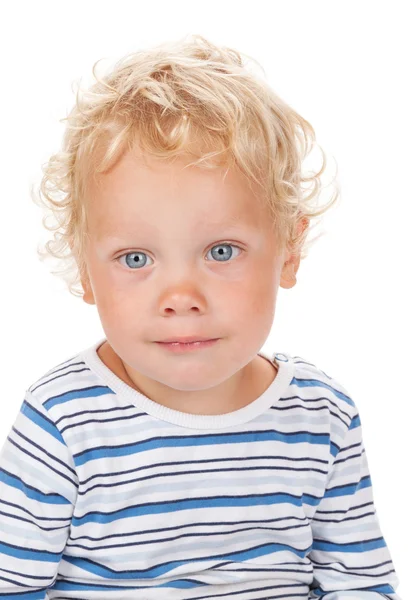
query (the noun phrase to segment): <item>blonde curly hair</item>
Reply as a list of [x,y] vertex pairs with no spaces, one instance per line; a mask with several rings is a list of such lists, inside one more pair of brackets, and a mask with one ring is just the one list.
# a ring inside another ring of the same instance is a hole
[[[92,69],[96,82],[87,90],[78,89],[74,107],[63,121],[67,122],[61,150],[52,156],[42,168],[43,175],[37,196],[32,192],[33,201],[48,212],[41,220],[45,228],[54,232],[53,239],[38,248],[39,258],[56,257],[63,268],[52,272],[62,277],[73,295],[83,296],[82,282],[88,276],[84,258],[87,235],[86,202],[89,178],[110,169],[126,149],[138,144],[142,150],[163,161],[180,155],[196,157],[192,165],[210,169],[220,165],[237,166],[249,181],[260,184],[271,212],[279,251],[286,247],[304,259],[312,242],[306,242],[310,220],[323,214],[339,197],[338,188],[327,206],[318,209],[312,206],[322,187],[320,178],[326,166],[326,157],[315,139],[315,133],[311,125],[277,95],[265,81],[245,68],[243,56],[260,66],[254,59],[231,48],[216,46],[201,35],[193,35],[127,55],[117,62],[111,71],[101,78],[96,75],[97,60]],[[323,155],[323,164],[318,172],[305,175],[301,171],[302,163],[315,143]],[[46,222],[51,215],[54,222],[51,227]]]

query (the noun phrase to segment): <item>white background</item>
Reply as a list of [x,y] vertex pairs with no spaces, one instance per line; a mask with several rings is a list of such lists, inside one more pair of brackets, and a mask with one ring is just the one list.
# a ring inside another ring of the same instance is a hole
[[230,46],[254,57],[264,67],[267,80],[288,103],[311,123],[331,165],[337,162],[341,199],[338,207],[328,212],[319,231],[325,231],[299,269],[297,286],[279,290],[275,323],[265,349],[293,353],[315,364],[345,385],[359,409],[380,523],[400,580],[398,592],[404,600],[414,597],[416,519],[415,480],[416,376],[416,185],[417,98],[415,85],[417,46],[412,2],[294,0],[243,2],[129,2],[125,1],[49,2],[11,2],[0,14],[1,74],[0,114],[1,124],[1,277],[2,386],[0,440],[4,440],[16,416],[27,387],[49,369],[104,336],[95,308],[70,295],[63,282],[49,272],[52,263],[40,263],[35,246],[48,238],[41,225],[41,211],[30,200],[30,185],[40,182],[41,166],[60,146],[64,125],[58,120],[65,117],[75,101],[72,85],[91,78],[91,67],[100,57],[114,61],[127,53],[191,33],[199,33],[220,44]]

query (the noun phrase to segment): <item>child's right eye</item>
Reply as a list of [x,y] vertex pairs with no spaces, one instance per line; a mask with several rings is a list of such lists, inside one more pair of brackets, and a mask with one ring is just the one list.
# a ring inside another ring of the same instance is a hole
[[137,252],[132,252],[124,254],[117,258],[117,260],[124,258],[126,258],[126,263],[129,268],[132,266],[133,270],[137,268],[143,267],[146,262],[146,258],[148,255],[143,252],[135,251]]

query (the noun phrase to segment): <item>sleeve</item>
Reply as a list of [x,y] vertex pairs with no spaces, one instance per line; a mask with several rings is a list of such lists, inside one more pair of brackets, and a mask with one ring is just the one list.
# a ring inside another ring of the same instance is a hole
[[46,598],[46,590],[54,585],[59,563],[66,544],[78,489],[78,482],[72,457],[61,434],[44,407],[28,390],[19,412],[0,453],[0,598],[17,597],[21,600],[42,600]]
[[390,553],[381,531],[374,503],[371,478],[362,436],[361,420],[354,403],[354,414],[340,447],[332,444],[335,457],[327,479],[325,492],[318,505],[311,522],[313,542],[309,557],[313,566],[313,581],[310,585],[309,600],[318,598],[328,600],[402,600],[395,591],[399,584]]

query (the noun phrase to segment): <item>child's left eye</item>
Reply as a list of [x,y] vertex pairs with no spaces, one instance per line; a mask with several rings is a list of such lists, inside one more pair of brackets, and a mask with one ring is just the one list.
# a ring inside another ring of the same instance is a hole
[[[218,248],[223,249],[228,247],[231,248],[235,248],[241,251],[243,250],[238,246],[232,244],[226,243],[221,243],[223,244],[218,244],[212,247],[209,251],[209,253],[214,249]],[[220,258],[220,262],[228,260],[231,257],[232,253],[231,251],[224,251],[224,250],[217,254]]]

